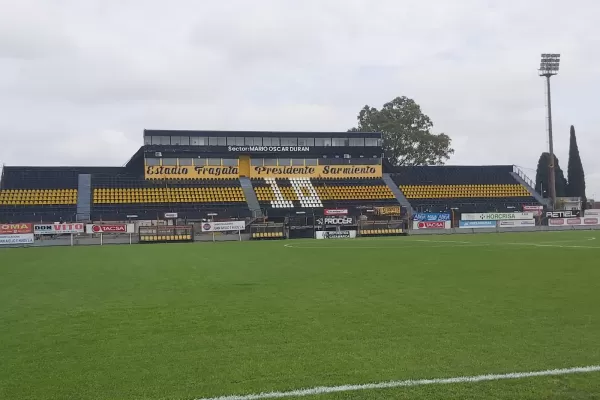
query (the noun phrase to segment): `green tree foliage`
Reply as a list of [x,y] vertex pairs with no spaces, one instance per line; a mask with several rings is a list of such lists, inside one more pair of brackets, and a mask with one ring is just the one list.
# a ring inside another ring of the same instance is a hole
[[392,165],[443,165],[455,151],[451,148],[451,138],[444,133],[436,134],[432,133],[433,124],[430,118],[422,112],[420,106],[413,100],[403,96],[384,104],[380,110],[366,105],[360,112],[358,116],[358,127],[349,130],[356,132],[381,132],[383,136],[384,155]]
[[[549,167],[550,154],[547,152],[543,152],[540,157],[538,163],[536,175],[536,191],[546,198],[549,198]],[[565,197],[566,195],[567,181],[559,164],[558,158],[554,156],[555,173],[556,195],[558,197]]]
[[568,166],[568,177],[567,196],[572,197],[582,197],[582,203],[585,204],[586,200],[585,192],[586,192],[585,176],[579,151],[574,126],[571,126],[570,131],[570,142]]

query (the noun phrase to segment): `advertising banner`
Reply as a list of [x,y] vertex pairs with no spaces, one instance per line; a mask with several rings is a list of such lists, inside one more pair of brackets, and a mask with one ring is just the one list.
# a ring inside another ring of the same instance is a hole
[[351,178],[382,178],[382,169],[381,165],[319,165],[317,166],[280,166],[276,167],[264,166],[252,166],[250,170],[250,178],[257,178],[272,177],[277,178],[301,177],[316,178],[332,178],[336,179]]
[[401,214],[401,207],[399,206],[386,206],[384,207],[375,207],[375,214],[378,215],[396,216],[400,216]]
[[329,216],[343,215],[347,215],[348,214],[348,210],[346,209],[325,209],[324,211],[324,215]]
[[332,217],[331,216],[327,217],[321,217],[316,219],[316,224],[319,225],[350,225],[354,224],[354,219],[353,217],[343,216],[336,216]]
[[496,226],[496,221],[465,221],[461,220],[460,222],[459,220],[459,228],[495,228]]
[[134,224],[87,224],[86,227],[86,231],[88,234],[107,233],[134,233],[135,229]]
[[34,233],[29,233],[27,234],[0,234],[0,245],[9,245],[28,244],[32,244],[34,241]]
[[172,212],[170,213],[165,213],[164,216],[165,219],[174,219],[178,218],[178,213]]
[[413,229],[450,229],[451,227],[451,221],[415,221],[417,220],[413,221]]
[[0,234],[25,234],[33,232],[33,224],[29,223],[16,223],[14,224],[0,224]]
[[418,221],[450,221],[451,219],[451,214],[449,213],[417,213],[413,215],[413,220]]
[[507,228],[528,227],[534,226],[536,225],[535,220],[501,220],[497,222],[497,226],[501,228]]
[[34,234],[41,235],[71,234],[83,233],[85,230],[85,225],[82,223],[64,223],[62,224],[59,223],[55,224],[38,224],[34,225]]
[[549,218],[576,218],[580,217],[581,214],[579,210],[563,210],[561,211],[550,211],[546,212],[546,217]]
[[356,230],[347,230],[345,231],[315,231],[315,239],[349,239],[356,238]]
[[201,228],[203,232],[214,232],[235,231],[240,231],[245,229],[245,221],[226,221],[224,222],[203,222]]
[[584,217],[600,217],[600,209],[589,209],[584,211]]
[[583,218],[553,218],[548,220],[549,226],[591,226],[600,225],[600,217],[585,217]]
[[468,221],[475,221],[479,220],[486,221],[511,220],[521,220],[534,219],[534,212],[515,212],[513,213],[466,213],[461,215],[461,220]]
[[540,216],[542,215],[543,210],[543,206],[541,205],[523,205],[523,211],[529,212],[533,212],[535,216],[539,217]]
[[235,179],[239,178],[239,170],[237,166],[169,166],[150,166],[146,165],[145,170],[145,179],[212,179],[216,178],[223,179]]

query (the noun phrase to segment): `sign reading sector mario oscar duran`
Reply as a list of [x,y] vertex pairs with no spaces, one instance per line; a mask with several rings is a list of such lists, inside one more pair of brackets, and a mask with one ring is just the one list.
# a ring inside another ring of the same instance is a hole
[[13,224],[0,224],[0,234],[25,234],[33,232],[33,224],[29,223],[15,223]]
[[323,178],[382,178],[382,169],[381,165],[319,165],[317,166],[280,166],[276,167],[264,166],[251,166],[250,175],[253,178],[273,177],[277,178],[296,177]]
[[146,165],[145,170],[145,179],[213,179],[217,178],[222,179],[235,179],[239,178],[239,170],[237,166],[153,166]]
[[510,220],[521,220],[534,219],[534,212],[515,212],[513,213],[465,213],[461,215],[461,220],[468,221],[487,221]]
[[38,224],[34,225],[34,233],[38,235],[45,235],[68,234],[83,233],[85,229],[85,225],[82,223],[70,223],[72,224],[64,223],[58,223],[54,224]]
[[28,233],[26,234],[0,234],[0,245],[13,245],[26,244],[30,244],[34,243],[34,233]]
[[284,152],[291,152],[289,153],[298,152],[310,152],[310,146],[227,146],[227,151],[230,152],[245,152],[243,153],[254,152],[258,153],[265,152],[275,152],[279,153]]
[[414,222],[413,220],[413,229],[450,229],[451,227],[451,221],[419,221],[415,220]]
[[133,224],[87,224],[86,227],[86,232],[89,234],[96,234],[101,233],[99,234],[110,233],[134,233],[135,229]]
[[201,226],[202,232],[213,232],[234,231],[241,231],[245,229],[245,221],[226,221],[224,222],[203,222]]

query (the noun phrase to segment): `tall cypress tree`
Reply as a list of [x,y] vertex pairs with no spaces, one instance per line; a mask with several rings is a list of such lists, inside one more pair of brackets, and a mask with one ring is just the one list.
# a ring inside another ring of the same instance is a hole
[[581,197],[584,205],[586,201],[585,192],[586,190],[585,177],[577,142],[574,125],[570,127],[570,142],[568,166],[568,180],[567,195],[570,197]]
[[[541,154],[539,159],[536,174],[536,191],[546,198],[549,198],[549,163],[550,155],[547,151]],[[560,167],[558,159],[555,154],[554,158],[555,174],[556,197],[562,197],[566,196],[567,183],[562,170]]]

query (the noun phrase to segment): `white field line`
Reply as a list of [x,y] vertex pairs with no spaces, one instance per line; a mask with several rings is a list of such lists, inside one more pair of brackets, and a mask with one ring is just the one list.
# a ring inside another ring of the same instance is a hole
[[448,378],[393,381],[375,383],[333,386],[324,386],[287,391],[277,392],[264,392],[255,394],[239,395],[234,395],[206,398],[200,398],[195,400],[250,400],[273,399],[292,397],[300,397],[342,392],[419,386],[464,383],[470,383],[527,378],[531,377],[552,376],[596,372],[600,372],[600,365],[593,365],[589,366],[547,370],[526,372],[516,372],[501,374],[492,374],[473,376],[467,376]]

